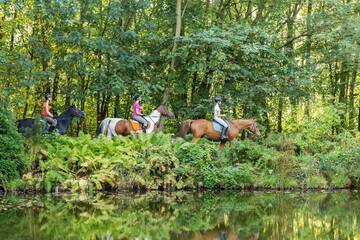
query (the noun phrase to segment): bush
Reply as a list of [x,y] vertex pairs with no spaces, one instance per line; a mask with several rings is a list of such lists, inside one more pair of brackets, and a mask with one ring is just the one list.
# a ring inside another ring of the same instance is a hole
[[112,139],[102,138],[92,138],[88,135],[81,134],[78,138],[63,136],[56,138],[50,136],[40,141],[39,148],[33,154],[34,158],[28,173],[24,175],[25,185],[18,182],[13,184],[12,188],[26,187],[26,189],[52,191],[56,189],[85,192],[86,191],[130,189],[166,190],[193,189],[199,188],[214,189],[273,188],[279,189],[306,188],[331,188],[352,187],[360,185],[360,154],[359,139],[346,132],[333,136],[331,141],[326,133],[319,137],[314,135],[311,137],[314,149],[304,141],[311,131],[308,129],[302,133],[292,134],[271,134],[268,139],[257,142],[239,140],[227,145],[222,152],[217,143],[203,139],[196,144],[174,138],[170,135],[161,133],[149,135],[143,134],[126,137],[117,137]]
[[24,165],[25,158],[23,146],[24,141],[23,138],[17,131],[14,120],[10,112],[4,107],[0,105],[0,184],[8,181],[15,178],[19,177]]

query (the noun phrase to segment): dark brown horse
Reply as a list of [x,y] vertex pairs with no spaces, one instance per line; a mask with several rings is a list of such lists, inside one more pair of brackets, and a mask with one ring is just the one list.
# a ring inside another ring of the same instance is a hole
[[[137,121],[118,118],[105,118],[100,124],[98,134],[105,135],[109,137],[120,135],[124,136],[142,131],[140,125]],[[151,133],[158,129],[159,125],[161,121],[162,117],[172,117],[175,115],[171,112],[170,112],[165,104],[162,104],[154,110],[151,114],[144,117],[148,122],[148,128],[146,129],[146,133]]]
[[[201,138],[205,138],[216,141],[220,141],[220,132],[215,130],[212,122],[204,119],[199,119],[197,120],[186,120],[181,123],[179,134],[179,137],[184,138],[186,134],[190,131],[193,136],[193,142],[195,143]],[[252,133],[257,137],[260,137],[260,132],[256,120],[252,119],[246,119],[242,120],[235,120],[229,121],[228,137],[228,141],[233,141],[244,129]],[[225,143],[220,144],[223,146]]]

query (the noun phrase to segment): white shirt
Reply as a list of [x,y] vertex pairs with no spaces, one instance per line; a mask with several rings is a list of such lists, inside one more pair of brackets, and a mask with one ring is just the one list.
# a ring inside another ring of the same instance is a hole
[[214,118],[218,118],[216,117],[220,118],[221,112],[221,111],[220,107],[218,103],[216,103],[214,107]]

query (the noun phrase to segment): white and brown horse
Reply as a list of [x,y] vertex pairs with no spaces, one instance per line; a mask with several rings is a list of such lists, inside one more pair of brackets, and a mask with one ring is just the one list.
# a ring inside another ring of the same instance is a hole
[[[132,133],[137,133],[142,131],[141,126],[139,122],[133,120],[129,120],[118,118],[106,118],[99,124],[98,134],[107,136],[111,138],[112,137],[120,135],[124,136],[128,135]],[[151,114],[145,117],[148,123],[148,126],[145,133],[152,133],[158,128],[161,121],[162,117],[172,117],[175,115],[171,112],[170,112],[165,104],[162,104],[154,110]]]

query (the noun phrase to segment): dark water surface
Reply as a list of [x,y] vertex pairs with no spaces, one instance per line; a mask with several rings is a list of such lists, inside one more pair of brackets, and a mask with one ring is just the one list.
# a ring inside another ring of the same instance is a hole
[[201,194],[180,192],[171,194],[161,193],[149,193],[143,194],[125,193],[110,195],[99,194],[91,195],[72,195],[68,194],[54,195],[19,196],[9,195],[0,197],[0,239],[148,239],[192,239],[196,240],[277,239],[360,239],[360,192],[354,191],[337,191],[333,192],[290,193],[243,193],[235,192],[205,193]]

